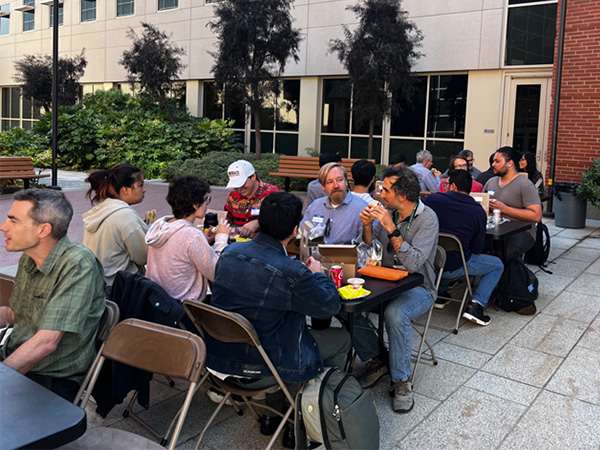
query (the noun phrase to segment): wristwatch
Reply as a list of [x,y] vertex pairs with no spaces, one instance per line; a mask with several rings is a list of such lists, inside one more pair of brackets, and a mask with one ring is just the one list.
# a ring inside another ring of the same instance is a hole
[[396,228],[393,232],[388,234],[388,239],[390,239],[390,240],[394,237],[400,237],[401,235],[400,231],[397,229]]

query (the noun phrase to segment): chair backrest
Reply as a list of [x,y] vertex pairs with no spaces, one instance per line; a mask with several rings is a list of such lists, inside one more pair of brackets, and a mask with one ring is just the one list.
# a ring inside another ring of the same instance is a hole
[[438,245],[436,251],[434,263],[434,268],[437,273],[435,284],[436,288],[436,293],[441,283],[442,277],[443,272],[446,261],[446,253],[444,249],[441,245]]
[[9,275],[0,274],[0,306],[9,306],[9,299],[11,295],[13,289],[14,283],[14,277],[8,276]]
[[112,330],[117,324],[119,320],[120,315],[119,306],[114,302],[106,299],[106,308],[102,316],[100,323],[99,329],[97,335],[97,339],[105,343]]
[[479,203],[482,207],[487,215],[489,215],[489,193],[477,192],[471,192],[469,195]]
[[438,244],[443,247],[446,252],[455,251],[459,253],[463,267],[465,275],[465,279],[469,293],[472,293],[470,281],[467,268],[466,261],[463,249],[462,244],[459,238],[452,234],[448,233],[439,233]]
[[237,313],[226,311],[204,303],[188,300],[184,300],[183,305],[186,312],[200,332],[204,331],[217,340],[227,343],[243,343],[257,347],[260,345],[259,337],[251,323],[244,317]]
[[204,341],[198,336],[189,332],[182,330],[136,319],[126,319],[116,325],[106,341],[101,356],[146,371],[186,380],[193,382],[198,382],[206,356]]

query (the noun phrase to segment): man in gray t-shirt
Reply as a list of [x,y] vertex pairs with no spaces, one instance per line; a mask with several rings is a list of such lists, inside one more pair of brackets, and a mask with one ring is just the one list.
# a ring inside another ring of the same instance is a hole
[[[519,160],[521,156],[520,152],[510,147],[502,147],[496,152],[492,166],[497,177],[491,178],[485,185],[483,191],[490,193],[490,209],[499,209],[504,216],[523,222],[538,223],[542,217],[541,202],[536,188],[529,179],[518,174]],[[507,239],[505,260],[510,260],[515,253],[520,256],[531,248],[535,242],[535,229],[533,226],[528,230]],[[494,191],[493,196],[489,191]]]

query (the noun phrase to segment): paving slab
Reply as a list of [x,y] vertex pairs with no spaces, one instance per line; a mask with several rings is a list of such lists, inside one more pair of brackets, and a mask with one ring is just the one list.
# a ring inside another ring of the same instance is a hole
[[565,254],[566,249],[554,247],[551,242],[551,246],[548,258],[548,261],[556,261],[564,252]]
[[600,292],[600,277],[595,274],[589,273],[583,273],[572,283],[566,288],[567,292],[576,292],[584,294],[593,295],[598,295]]
[[593,263],[593,264],[589,266],[586,270],[587,273],[591,273],[600,275],[600,258]]
[[589,349],[596,351],[600,348],[600,318],[597,317],[591,325],[587,329],[577,346],[582,348]]
[[491,361],[486,364],[482,370],[486,372],[495,374],[507,378],[537,387],[542,387],[550,378],[556,370],[562,361],[562,358],[522,347],[509,344],[494,356]]
[[576,347],[568,356],[560,367],[553,376],[545,389],[573,398],[592,403],[600,406],[600,349],[591,349]]
[[500,450],[512,450],[516,449],[527,450],[552,449],[598,449],[600,445],[600,434],[597,427],[600,422],[600,406],[565,397],[551,392],[543,391],[517,425],[515,429],[500,446]]
[[491,355],[483,352],[481,352],[445,342],[440,342],[434,346],[435,355],[439,358],[469,367],[477,369],[481,368],[491,359]]
[[[556,274],[557,275],[571,277],[577,277],[582,273],[591,265],[591,261],[579,261],[567,259],[559,259],[551,264],[547,267],[552,273],[552,275]],[[528,265],[530,269],[534,268],[538,268],[538,266],[532,265],[534,266]]]
[[577,260],[582,261],[591,261],[589,262],[595,261],[598,257],[599,253],[597,249],[576,246],[576,247],[570,249],[561,255],[562,258]]
[[576,245],[580,241],[577,239],[565,237],[562,237],[560,233],[556,235],[551,237],[551,248],[568,249]]
[[600,250],[600,236],[593,236],[593,235],[586,238],[579,243],[576,247],[593,248],[599,250]]
[[510,342],[510,344],[542,352],[561,357],[565,357],[572,349],[583,334],[586,328],[586,324],[563,318],[542,313],[535,316],[533,320],[526,325]]
[[477,370],[465,366],[448,361],[440,359],[437,366],[430,364],[420,364],[417,375],[414,381],[414,392],[421,394],[439,401],[445,400],[447,398],[470,378]]
[[544,314],[552,315],[588,324],[600,313],[600,297],[596,295],[589,295],[571,291],[563,291],[543,310]]
[[525,410],[524,406],[469,388],[463,387],[441,405],[425,420],[412,431],[403,439],[398,448],[403,449],[438,449],[455,448],[479,450],[483,448],[494,448],[498,446],[516,423]]
[[539,293],[547,295],[554,297],[556,296],[571,283],[574,281],[575,277],[571,276],[564,276],[557,273],[553,271],[553,274],[549,274],[541,271],[536,274],[539,283],[538,288]]
[[564,229],[557,235],[561,238],[569,238],[579,240],[584,238],[588,236],[594,232],[597,227],[589,226],[584,227],[586,228],[576,229]]
[[532,386],[485,372],[478,372],[468,380],[465,386],[493,395],[500,398],[526,406],[530,405],[539,393],[540,389]]

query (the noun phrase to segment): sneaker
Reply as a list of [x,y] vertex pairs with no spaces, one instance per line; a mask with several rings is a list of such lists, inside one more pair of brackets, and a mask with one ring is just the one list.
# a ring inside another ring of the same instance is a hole
[[392,405],[395,412],[403,413],[407,413],[412,410],[414,405],[414,401],[412,389],[412,385],[409,381],[399,382],[393,383],[390,389],[390,395],[393,396]]
[[388,369],[387,365],[383,363],[379,357],[372,358],[367,364],[365,371],[359,378],[359,383],[363,389],[367,389],[372,387],[378,383],[384,376],[388,374]]
[[[217,404],[220,404],[224,397],[224,394],[221,393],[211,388],[207,392],[207,397],[213,402]],[[240,406],[240,402],[243,402],[243,398],[242,400],[240,396],[239,398],[239,402],[234,400],[231,395],[225,404],[226,405],[233,406],[233,402],[234,403],[239,407]]]
[[439,309],[444,309],[450,302],[450,300],[437,298],[434,304],[434,308]]
[[484,307],[480,304],[476,302],[469,302],[465,311],[462,315],[462,317],[472,322],[482,326],[487,326],[491,321],[490,317],[484,314]]

